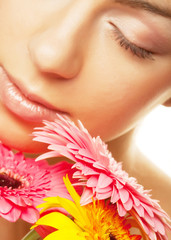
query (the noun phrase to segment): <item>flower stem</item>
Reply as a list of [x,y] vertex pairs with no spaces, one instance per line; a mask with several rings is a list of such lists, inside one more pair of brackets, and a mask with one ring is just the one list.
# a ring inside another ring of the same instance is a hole
[[33,229],[26,234],[28,235],[26,235],[21,239],[24,240],[42,240],[42,239],[38,233]]

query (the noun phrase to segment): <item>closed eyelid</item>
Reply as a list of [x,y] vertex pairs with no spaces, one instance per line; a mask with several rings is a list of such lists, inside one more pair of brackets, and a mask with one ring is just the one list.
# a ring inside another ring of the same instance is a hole
[[128,9],[124,7],[116,7],[110,11],[107,17],[107,21],[109,22],[110,21],[114,23],[121,31],[127,39],[132,39],[135,45],[140,46],[143,48],[147,49],[150,51],[155,52],[159,54],[165,54],[165,55],[171,52],[171,43],[170,45],[171,39],[170,24],[165,24],[165,21],[150,16],[149,15],[144,13],[140,13],[134,9],[130,9],[128,12]]
[[[155,60],[153,57],[153,52],[139,46],[127,39],[117,26],[115,26],[112,22],[111,25],[113,26],[112,33],[114,33],[113,36],[114,34],[114,39],[119,42],[119,43],[121,47],[125,48],[125,50],[130,50],[133,55],[135,55],[140,58],[144,59]],[[108,23],[110,24],[110,22]]]

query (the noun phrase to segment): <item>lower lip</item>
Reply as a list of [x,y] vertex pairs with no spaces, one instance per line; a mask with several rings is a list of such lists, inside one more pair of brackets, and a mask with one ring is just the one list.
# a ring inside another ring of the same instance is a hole
[[53,120],[57,117],[57,113],[61,113],[63,112],[56,111],[49,109],[42,105],[38,103],[31,101],[24,96],[21,92],[10,80],[8,76],[2,68],[0,66],[0,98],[3,104],[13,113],[19,117],[27,121],[36,122],[42,122],[42,120]]

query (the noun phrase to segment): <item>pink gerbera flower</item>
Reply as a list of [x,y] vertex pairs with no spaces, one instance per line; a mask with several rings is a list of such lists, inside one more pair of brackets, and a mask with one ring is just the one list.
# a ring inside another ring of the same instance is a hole
[[69,198],[69,195],[66,191],[65,186],[63,182],[63,177],[68,171],[71,175],[71,165],[66,162],[62,162],[50,167],[46,161],[37,162],[33,159],[25,158],[23,154],[21,153],[14,154],[10,149],[0,144],[0,216],[12,222],[14,222],[20,218],[28,222],[32,223],[36,222],[39,216],[39,212],[36,208],[37,205],[43,202],[42,198],[49,197],[59,195],[66,198]]
[[157,201],[150,198],[149,192],[144,190],[142,186],[137,183],[136,179],[129,177],[127,173],[122,170],[121,164],[116,162],[112,157],[106,146],[99,137],[93,139],[88,132],[83,126],[80,121],[78,121],[79,127],[76,127],[74,123],[69,120],[58,115],[58,119],[54,122],[44,121],[45,126],[37,129],[41,131],[34,132],[35,140],[49,144],[48,149],[51,151],[40,156],[37,160],[39,160],[50,157],[65,156],[76,163],[72,167],[78,170],[73,175],[80,180],[79,184],[84,186],[84,191],[81,197],[81,203],[86,204],[92,201],[92,199],[105,199],[109,198],[112,203],[117,205],[117,209],[120,216],[124,216],[128,212],[135,217],[147,236],[147,239],[156,240],[156,238],[162,240],[168,239],[166,233],[166,228],[171,229],[166,220],[170,220],[167,214],[162,210]]

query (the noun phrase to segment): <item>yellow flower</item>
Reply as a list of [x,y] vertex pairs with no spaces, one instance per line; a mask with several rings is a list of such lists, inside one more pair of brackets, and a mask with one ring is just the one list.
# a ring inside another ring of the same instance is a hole
[[67,216],[59,212],[53,212],[46,215],[39,219],[33,227],[40,225],[50,226],[57,229],[57,230],[45,237],[44,240],[53,240],[57,239],[66,240],[70,239],[71,240],[139,240],[142,238],[138,235],[131,235],[129,231],[130,226],[127,222],[127,219],[119,216],[117,212],[116,206],[104,200],[100,201],[94,201],[91,203],[84,206],[80,206],[80,197],[77,193],[67,177],[63,179],[68,191],[72,197],[73,201],[64,198],[58,197],[52,197],[44,199],[46,202],[37,207],[43,207],[43,211],[44,211],[50,208],[62,207],[71,215]]

